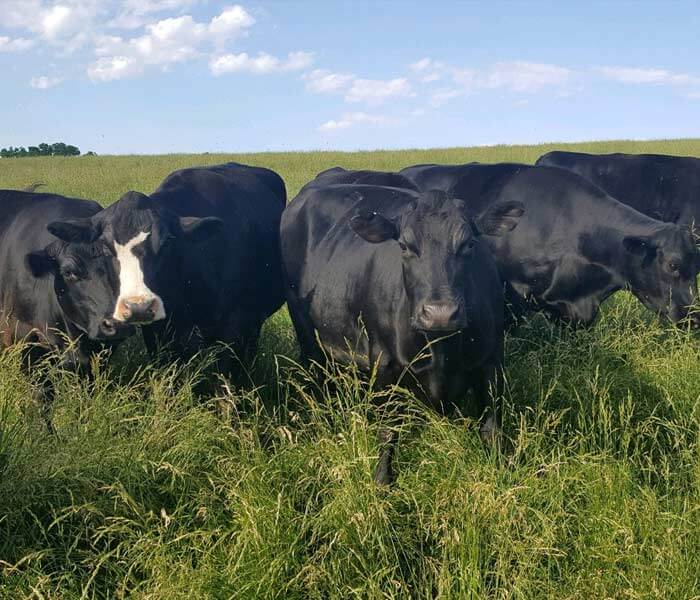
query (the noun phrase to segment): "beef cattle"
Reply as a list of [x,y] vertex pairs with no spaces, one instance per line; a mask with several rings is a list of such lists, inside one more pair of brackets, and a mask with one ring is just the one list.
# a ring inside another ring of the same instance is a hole
[[543,155],[537,161],[537,165],[557,167],[572,171],[586,178],[620,201],[651,217],[662,221],[693,226],[700,236],[700,159],[693,157],[682,157],[648,154],[637,155],[616,153],[598,155],[574,152],[554,151]]
[[[503,292],[497,269],[482,233],[494,236],[514,227],[523,209],[516,203],[494,206],[477,220],[467,218],[464,203],[437,191],[424,194],[395,188],[367,185],[308,186],[284,211],[281,223],[281,244],[289,308],[304,358],[321,358],[318,338],[328,354],[340,362],[356,361],[366,372],[376,366],[378,387],[401,381],[442,413],[457,407],[464,414],[482,418],[481,435],[488,438],[498,421],[489,398],[489,390],[498,380],[503,357]],[[391,435],[382,439],[381,453],[374,477],[382,485],[393,480],[392,456],[395,439]],[[473,403],[464,402],[469,388],[474,389]],[[427,347],[428,356],[415,359]]]
[[[188,357],[200,349],[216,342],[228,343],[239,357],[249,356],[254,351],[263,321],[280,307],[284,298],[279,251],[279,220],[286,201],[285,185],[278,175],[266,169],[230,163],[216,166],[184,169],[171,173],[151,196],[129,191],[112,205],[80,224],[72,224],[76,241],[86,240],[100,241],[112,249],[119,284],[113,317],[119,323],[143,325],[146,345],[153,354],[160,344],[179,357]],[[228,372],[236,365],[228,354],[218,366]]]
[[341,167],[334,167],[318,173],[314,180],[308,183],[307,186],[326,185],[349,184],[378,185],[379,186],[401,188],[419,191],[419,188],[408,178],[394,172],[377,171],[369,170],[348,170]]
[[616,290],[629,289],[648,309],[666,316],[673,322],[689,321],[692,328],[700,327],[700,315],[690,310],[697,296],[696,275],[700,266],[698,251],[687,228],[653,219],[616,200],[579,175],[562,169],[514,164],[471,164],[459,166],[421,165],[400,171],[423,189],[440,188],[459,198],[467,199],[471,215],[479,215],[495,204],[510,201],[523,202],[525,214],[519,226],[511,233],[500,238],[486,238],[496,259],[501,275],[516,294],[516,300],[546,311],[552,317],[583,325],[592,323],[602,302]]
[[[70,242],[73,224],[87,222],[102,209],[96,202],[55,195],[7,190],[0,190],[0,343],[5,348],[19,341],[30,342],[26,356],[28,364],[32,364],[51,350],[60,350],[65,367],[79,371],[87,366],[93,353],[114,344],[134,331],[133,327],[114,318],[114,311],[118,290],[118,281],[112,270],[113,251],[101,240],[85,238],[75,242]],[[48,409],[54,391],[47,380],[41,391],[44,408]]]

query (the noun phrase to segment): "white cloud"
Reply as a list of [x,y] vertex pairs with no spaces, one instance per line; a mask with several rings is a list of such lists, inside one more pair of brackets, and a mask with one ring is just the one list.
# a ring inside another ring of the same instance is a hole
[[325,69],[316,69],[302,77],[306,82],[306,88],[310,91],[321,94],[336,93],[349,87],[354,79],[354,75],[335,73]]
[[450,100],[467,94],[466,90],[453,88],[439,88],[432,93],[430,99],[430,104],[435,107],[438,107],[444,104]]
[[409,65],[409,68],[414,71],[419,72],[425,71],[427,69],[431,66],[433,62],[430,58],[426,57],[413,63]]
[[51,40],[55,39],[68,32],[75,27],[73,17],[72,19],[73,12],[70,7],[63,5],[56,5],[42,13],[40,29],[44,37]]
[[399,97],[405,97],[412,94],[411,84],[404,78],[395,78],[397,79],[385,80],[355,79],[344,97],[347,102],[363,102],[373,105],[378,105],[390,98]]
[[247,53],[229,54],[211,58],[209,66],[212,73],[217,76],[227,73],[244,72],[259,74],[300,70],[309,66],[313,61],[313,53],[299,51],[289,53],[287,58],[283,60],[266,53],[261,53],[256,57],[251,57]]
[[506,88],[516,92],[536,92],[546,87],[563,87],[568,83],[571,73],[569,69],[555,65],[520,61],[497,63],[480,82],[483,87],[494,89],[499,88]]
[[30,86],[36,89],[42,89],[42,90],[57,86],[62,82],[62,79],[57,77],[40,76],[38,77],[32,77],[30,81]]
[[336,120],[330,120],[319,126],[319,131],[325,133],[331,133],[340,130],[347,129],[358,124],[384,125],[396,122],[382,115],[375,115],[362,112],[349,112],[343,114]]
[[[88,76],[94,81],[109,81],[142,74],[149,67],[165,67],[197,57],[210,45],[221,45],[243,34],[256,21],[241,6],[234,6],[225,9],[208,23],[197,22],[189,15],[166,18],[146,26],[146,34],[126,40],[117,36],[101,36],[96,43],[95,52],[100,58],[88,67]],[[298,62],[300,57],[291,57]]]
[[438,88],[428,87],[429,101],[432,106],[437,107],[455,98],[489,90],[505,90],[519,94],[540,92],[545,89],[555,89],[559,95],[567,91],[574,74],[570,69],[556,65],[523,61],[500,62],[481,70],[457,67],[427,57],[408,65],[422,84],[429,84],[439,81],[447,80]]
[[89,66],[87,72],[90,79],[96,82],[106,82],[139,75],[143,72],[143,67],[130,57],[124,56],[112,56],[108,57],[99,58],[96,62]]
[[306,81],[306,87],[309,91],[320,94],[344,94],[345,101],[351,103],[365,103],[369,105],[378,105],[390,98],[405,97],[413,95],[411,85],[406,78],[398,78],[387,80],[361,79],[352,74],[335,73],[325,69],[317,69],[301,77]]
[[430,58],[426,57],[409,65],[409,69],[420,75],[420,80],[425,83],[441,80],[449,71],[449,67],[444,63],[440,61],[436,61]]
[[112,27],[127,29],[135,29],[141,27],[146,24],[149,17],[154,14],[166,11],[181,11],[198,3],[200,0],[122,0],[121,12],[108,24]]
[[34,41],[26,38],[18,38],[14,39],[4,36],[0,36],[0,53],[5,52],[21,52],[29,49],[34,46]]
[[242,6],[236,5],[226,9],[219,15],[213,18],[210,24],[209,29],[210,33],[214,35],[230,37],[239,33],[255,24],[255,20]]
[[700,85],[700,77],[695,76],[685,73],[674,73],[665,69],[628,67],[607,66],[596,69],[605,78],[623,83],[634,84],[679,85]]
[[68,53],[78,49],[91,39],[97,27],[98,18],[110,10],[111,3],[104,0],[0,0],[0,25],[5,27],[20,28],[37,35],[44,42],[60,47],[61,52]]
[[2,0],[1,4],[2,10],[0,13],[0,25],[4,27],[32,29],[36,22],[37,17],[43,10],[42,4],[40,0]]

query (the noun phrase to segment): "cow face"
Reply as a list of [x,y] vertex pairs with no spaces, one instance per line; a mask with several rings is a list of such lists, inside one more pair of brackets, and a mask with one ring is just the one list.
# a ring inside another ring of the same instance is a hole
[[631,290],[640,301],[649,309],[666,316],[674,323],[684,323],[688,319],[692,328],[700,328],[700,314],[691,310],[697,298],[697,275],[700,268],[700,254],[689,231],[674,225],[667,225],[660,231],[650,236],[629,236],[624,238],[623,243],[632,266],[630,273]]
[[496,207],[475,222],[467,218],[464,202],[449,197],[443,192],[435,190],[423,195],[402,217],[398,225],[377,213],[357,214],[350,220],[350,226],[361,237],[372,244],[390,240],[400,247],[405,292],[408,298],[413,328],[425,332],[452,332],[465,328],[470,320],[470,308],[477,304],[479,291],[471,273],[478,272],[488,250],[479,246],[485,243],[479,239],[482,233],[497,235],[514,228],[523,210],[521,205],[513,203]]
[[[92,284],[110,291],[108,312],[105,318],[116,326],[146,324],[166,318],[166,305],[161,293],[166,282],[171,282],[178,273],[177,255],[189,241],[196,241],[220,229],[221,220],[213,218],[180,217],[158,206],[147,196],[134,192],[128,192],[119,201],[90,218],[49,223],[48,230],[63,242],[67,251],[75,253],[79,247],[99,248],[85,263],[93,274]],[[63,303],[73,305],[79,310],[87,310],[91,308],[70,285],[62,293]]]
[[55,295],[65,318],[73,327],[87,335],[90,339],[98,341],[116,340],[133,333],[133,328],[126,324],[118,322],[113,318],[114,305],[118,290],[118,282],[113,268],[111,250],[104,244],[98,242],[72,243],[61,241],[55,241],[43,249],[27,254],[27,264],[34,277],[44,277],[53,275]]

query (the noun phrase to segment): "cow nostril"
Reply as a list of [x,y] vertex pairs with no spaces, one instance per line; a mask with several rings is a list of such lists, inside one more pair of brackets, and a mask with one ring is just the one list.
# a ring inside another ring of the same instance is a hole
[[102,322],[102,327],[105,333],[114,333],[116,330],[114,322],[112,319],[104,319]]

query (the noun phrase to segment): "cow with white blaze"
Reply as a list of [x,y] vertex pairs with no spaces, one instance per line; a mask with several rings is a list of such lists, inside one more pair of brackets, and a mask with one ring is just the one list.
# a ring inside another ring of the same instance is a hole
[[[254,352],[262,323],[284,303],[279,250],[279,219],[286,200],[285,184],[276,173],[266,169],[229,163],[210,167],[190,168],[174,172],[150,195],[131,191],[88,221],[72,225],[76,238],[100,240],[111,249],[118,286],[112,317],[118,323],[144,326],[144,337],[149,350],[154,353],[160,345],[166,347],[179,357],[186,357],[203,348],[218,342],[228,343],[241,358]],[[230,357],[222,358],[219,367],[227,373],[234,367]]]

